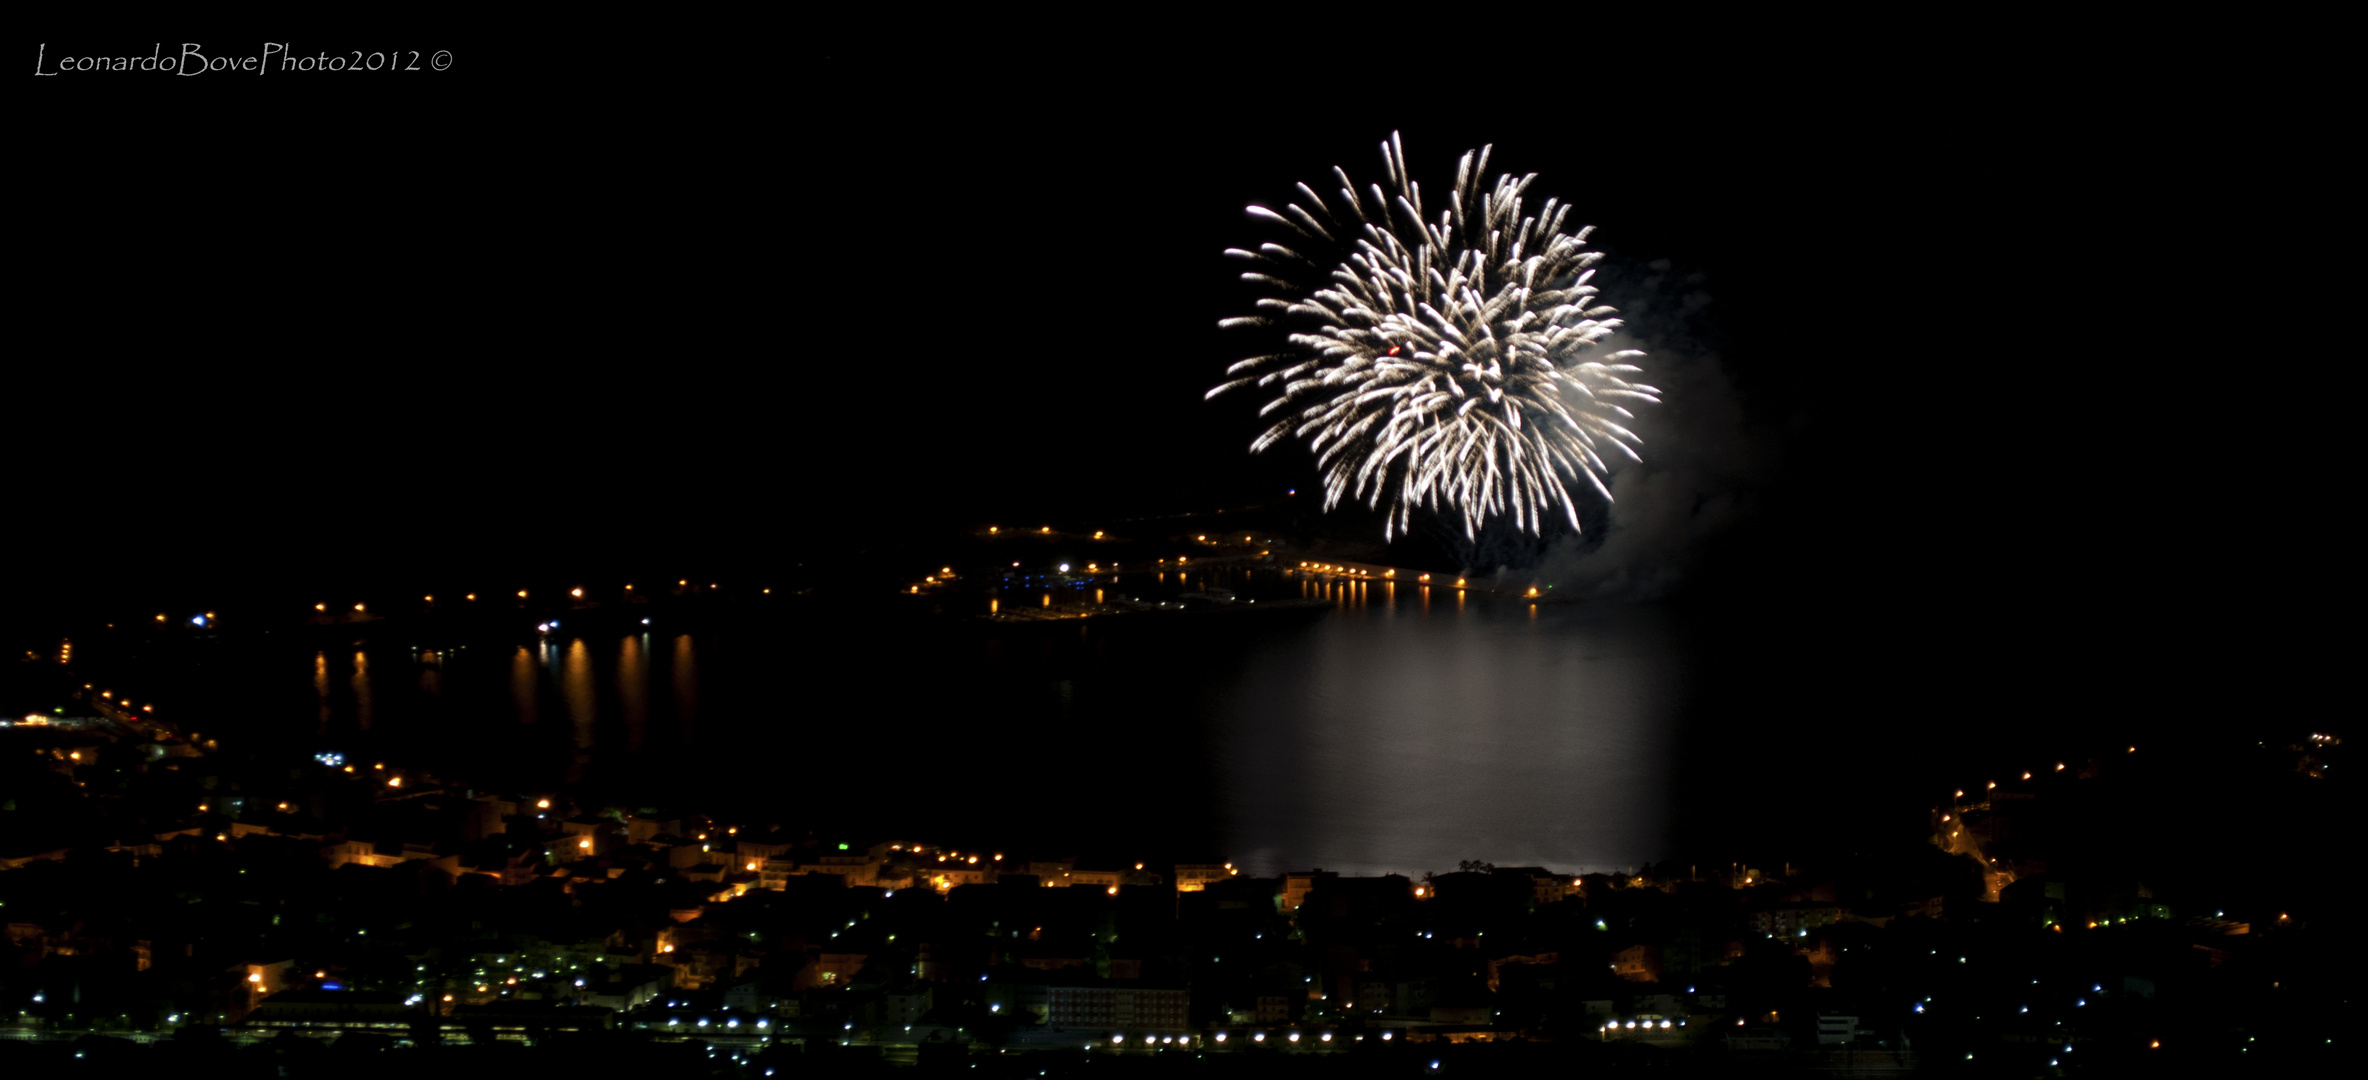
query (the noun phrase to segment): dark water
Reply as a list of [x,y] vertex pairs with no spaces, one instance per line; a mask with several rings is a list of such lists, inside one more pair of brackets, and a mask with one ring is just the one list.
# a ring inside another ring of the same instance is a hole
[[[215,730],[290,756],[332,750],[495,788],[575,792],[595,803],[692,805],[854,836],[1240,862],[1257,872],[1311,866],[1354,872],[1447,870],[1465,858],[1577,870],[1797,852],[1922,828],[1924,808],[1986,772],[2086,750],[2133,732],[2159,737],[2162,694],[2131,695],[2132,679],[2001,622],[1926,603],[1820,614],[1775,605],[1716,610],[1657,605],[1545,604],[1411,584],[1314,585],[1268,575],[1225,578],[1269,610],[993,625],[970,616],[983,599],[840,605],[796,600],[618,631],[483,638],[432,650],[380,634],[363,643],[247,646],[196,664],[181,700],[202,700]],[[1107,592],[1159,597],[1207,583],[1131,577]],[[1330,601],[1321,611],[1274,611],[1270,601],[1309,594]],[[1007,590],[999,603],[1041,608],[1038,591]]]
[[[1575,868],[1637,865],[1669,848],[1667,789],[1682,660],[1665,611],[1528,603],[1411,584],[1328,586],[1235,572],[1222,580],[1271,608],[1002,625],[970,617],[984,599],[945,599],[936,613],[789,603],[686,624],[660,616],[651,627],[419,647],[381,633],[364,642],[254,648],[213,660],[187,693],[224,705],[210,725],[247,743],[310,753],[329,750],[478,783],[637,805],[684,803],[874,836],[884,831],[956,842],[1234,860],[1250,867],[1425,872],[1474,858]],[[1167,598],[1210,582],[1171,575],[1096,583],[1105,593]],[[1315,611],[1274,611],[1271,601],[1308,595],[1332,601]],[[1006,590],[998,603],[1041,607],[1038,591]]]

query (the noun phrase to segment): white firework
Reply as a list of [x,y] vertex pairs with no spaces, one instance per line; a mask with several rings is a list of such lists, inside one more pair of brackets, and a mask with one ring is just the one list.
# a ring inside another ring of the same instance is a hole
[[[1290,229],[1296,241],[1225,252],[1256,265],[1242,279],[1280,292],[1256,301],[1257,315],[1223,320],[1221,326],[1276,326],[1287,330],[1287,349],[1238,361],[1208,397],[1250,384],[1282,387],[1259,415],[1280,417],[1251,445],[1255,453],[1286,439],[1306,439],[1325,477],[1327,512],[1349,497],[1391,506],[1384,538],[1406,530],[1415,507],[1461,513],[1467,539],[1500,514],[1534,535],[1557,507],[1575,530],[1580,518],[1565,481],[1582,479],[1608,502],[1606,452],[1638,460],[1629,403],[1658,403],[1658,389],[1636,382],[1638,349],[1590,358],[1589,351],[1620,325],[1589,282],[1600,254],[1584,248],[1589,227],[1563,232],[1570,207],[1548,199],[1534,217],[1524,217],[1522,196],[1537,176],[1501,175],[1489,191],[1478,188],[1491,147],[1463,155],[1446,209],[1427,219],[1419,186],[1408,178],[1401,141],[1395,132],[1381,149],[1394,195],[1373,184],[1364,198],[1339,168],[1337,206],[1304,184],[1282,214],[1253,204],[1247,212]],[[1316,246],[1341,253],[1337,263],[1307,253]]]

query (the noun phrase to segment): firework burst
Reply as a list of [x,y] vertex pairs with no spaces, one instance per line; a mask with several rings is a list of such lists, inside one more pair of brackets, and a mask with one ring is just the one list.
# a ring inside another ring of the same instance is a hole
[[1606,452],[1638,460],[1629,404],[1658,402],[1658,389],[1635,382],[1637,350],[1588,355],[1619,324],[1589,282],[1600,255],[1583,246],[1591,226],[1563,232],[1570,207],[1551,200],[1525,218],[1522,199],[1536,176],[1501,175],[1488,190],[1480,187],[1491,147],[1463,155],[1446,208],[1427,218],[1419,185],[1409,179],[1401,141],[1396,133],[1381,147],[1392,194],[1373,184],[1363,196],[1339,168],[1337,200],[1329,202],[1304,183],[1282,213],[1252,205],[1249,214],[1288,230],[1290,242],[1225,252],[1253,265],[1242,279],[1273,292],[1255,304],[1256,315],[1223,320],[1220,325],[1275,327],[1285,332],[1285,349],[1237,361],[1207,397],[1249,385],[1281,387],[1259,415],[1276,419],[1251,445],[1256,453],[1287,439],[1306,439],[1326,480],[1326,511],[1351,498],[1390,507],[1384,538],[1406,530],[1416,507],[1461,515],[1467,539],[1499,515],[1535,535],[1556,509],[1577,529],[1579,515],[1565,480],[1582,480],[1608,501]]

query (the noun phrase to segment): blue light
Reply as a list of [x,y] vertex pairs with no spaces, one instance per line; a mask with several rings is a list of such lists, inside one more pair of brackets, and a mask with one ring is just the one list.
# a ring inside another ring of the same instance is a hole
[[192,625],[200,627],[204,627],[207,623],[206,619],[203,615],[195,616],[190,620]]
[[325,982],[321,984],[321,989],[326,990],[343,990],[342,984],[333,982]]

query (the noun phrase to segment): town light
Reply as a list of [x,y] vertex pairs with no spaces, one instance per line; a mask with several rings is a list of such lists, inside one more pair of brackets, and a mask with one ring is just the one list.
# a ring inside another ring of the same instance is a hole
[[571,590],[571,596],[578,599],[582,598],[584,591],[581,587],[576,587]]

